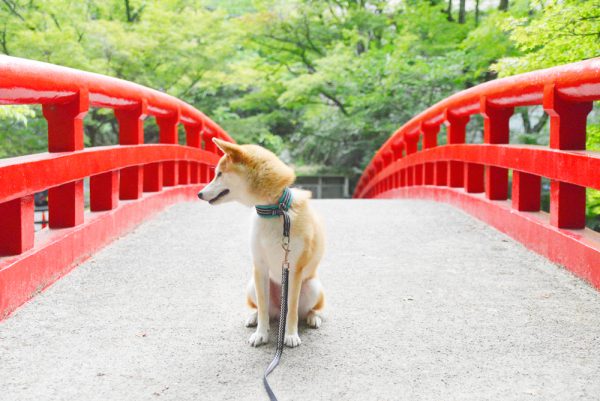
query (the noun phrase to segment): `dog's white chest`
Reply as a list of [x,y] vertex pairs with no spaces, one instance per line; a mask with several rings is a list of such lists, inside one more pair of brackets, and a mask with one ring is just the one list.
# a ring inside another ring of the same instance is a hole
[[[283,229],[283,217],[270,218],[266,218],[255,216],[253,223],[252,236],[252,251],[255,267],[264,271],[268,270],[270,278],[274,281],[279,283],[281,282],[282,264],[284,257],[284,251],[282,247]],[[298,238],[294,237],[292,228],[292,235],[290,239],[290,247],[291,251],[288,257],[290,264],[290,268],[293,269],[299,256],[302,252],[303,242]]]

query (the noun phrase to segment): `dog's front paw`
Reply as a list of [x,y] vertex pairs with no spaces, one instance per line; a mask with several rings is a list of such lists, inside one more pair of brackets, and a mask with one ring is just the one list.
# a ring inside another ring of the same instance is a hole
[[285,334],[284,342],[286,346],[293,348],[299,346],[301,343],[300,337],[296,334],[287,334],[286,336]]
[[251,335],[248,341],[251,346],[256,347],[262,344],[266,344],[268,341],[268,332],[259,331],[257,330],[256,332]]
[[306,320],[308,326],[316,329],[320,327],[322,323],[322,319],[318,314],[314,313],[309,313]]
[[245,323],[245,326],[248,327],[256,327],[257,325],[257,312],[252,312],[248,317]]

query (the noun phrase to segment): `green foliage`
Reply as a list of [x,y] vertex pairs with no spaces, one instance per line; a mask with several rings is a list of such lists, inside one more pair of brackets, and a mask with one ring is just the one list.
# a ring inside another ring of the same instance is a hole
[[[0,3],[0,52],[124,78],[175,95],[201,109],[243,143],[259,143],[280,154],[299,167],[346,174],[356,179],[375,151],[392,132],[415,115],[446,96],[489,79],[599,55],[598,25],[600,5],[598,0],[510,0],[507,12],[497,10],[499,2],[483,2],[476,19],[475,10],[467,10],[465,23],[458,23],[457,11],[448,16],[446,0],[419,1],[347,0],[88,0],[81,2],[63,0],[8,0]],[[45,151],[45,125],[38,110],[0,108],[0,157]],[[110,110],[92,109],[85,120],[86,146],[116,144],[116,122]],[[528,111],[520,113],[523,128],[514,134],[515,141],[542,144],[547,140],[547,124],[542,114]],[[481,140],[481,120],[468,125],[469,141]],[[147,124],[146,141],[157,141],[157,127],[151,120]],[[591,131],[589,149],[599,147],[600,138]]]
[[35,108],[27,106],[0,106],[0,158],[10,157],[33,153],[40,151],[47,147],[46,131],[46,126],[43,120],[34,117],[40,112],[39,108]]
[[600,0],[534,0],[527,11],[518,13],[505,19],[498,25],[510,34],[510,38],[516,45],[521,53],[517,56],[503,58],[493,67],[503,76],[559,65],[594,57],[600,56]]

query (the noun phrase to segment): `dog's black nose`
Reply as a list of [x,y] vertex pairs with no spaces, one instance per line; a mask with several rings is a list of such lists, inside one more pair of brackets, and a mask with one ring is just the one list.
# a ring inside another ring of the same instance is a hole
[[199,192],[198,195],[199,199],[203,200],[203,196],[202,192]]

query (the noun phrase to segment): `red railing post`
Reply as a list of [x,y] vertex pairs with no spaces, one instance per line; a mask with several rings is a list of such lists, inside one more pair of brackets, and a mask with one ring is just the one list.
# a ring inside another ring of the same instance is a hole
[[[178,144],[178,126],[180,117],[179,114],[179,109],[178,111],[167,116],[156,117],[157,126],[159,126],[159,142],[163,144]],[[163,186],[175,186],[178,182],[178,172],[179,174],[178,163],[175,161],[165,161],[163,164]]]
[[482,164],[474,163],[464,163],[464,187],[466,192],[471,193],[480,193],[484,192],[484,167]]
[[[202,132],[202,124],[187,124],[184,125],[186,133],[186,145],[192,147],[197,148],[201,148]],[[201,164],[194,162],[188,162],[190,170],[189,174],[189,183],[196,184],[201,182],[201,174],[200,170],[201,168]]]
[[113,171],[96,175],[90,177],[90,210],[93,212],[111,210],[117,207],[119,198],[119,171]]
[[[202,136],[204,144],[204,150],[212,153],[217,154],[217,148],[212,139],[217,135],[204,129]],[[206,164],[205,167],[205,182],[210,182],[214,177],[214,169],[209,168]]]
[[[487,101],[485,97],[480,98],[480,107],[481,113],[484,119],[484,143],[489,144],[509,144],[509,121],[514,112],[514,107],[498,108]],[[508,169],[494,166],[486,166],[485,173],[485,190],[487,198],[491,200],[506,200],[508,197]]]
[[513,170],[512,185],[512,207],[519,211],[528,211],[535,212],[540,210],[541,200],[541,177],[539,176],[523,172],[517,170]]
[[[408,156],[418,151],[418,142],[419,138],[418,134],[414,135],[405,135],[405,139],[406,155]],[[416,184],[416,166],[406,167],[407,181],[407,185],[412,186]]]
[[[383,166],[383,162],[379,156],[375,161],[375,170],[378,175],[382,170]],[[376,184],[376,195],[377,195],[382,192],[382,182],[379,178]]]
[[[388,150],[384,152],[382,156],[384,161],[384,165],[386,168],[390,166],[394,159],[394,155],[392,151]],[[385,191],[389,190],[393,188],[392,181],[391,183],[392,176],[387,176],[384,182],[384,189]]]
[[144,165],[144,177],[143,192],[160,192],[163,187],[163,162],[156,162]]
[[34,200],[33,196],[26,196],[0,204],[0,214],[2,221],[0,228],[0,256],[15,255],[20,254],[32,248],[34,244]]
[[[470,117],[468,116],[459,116],[454,114],[450,111],[446,109],[445,117],[447,124],[447,134],[448,144],[464,144],[466,135],[466,125],[468,124]],[[460,161],[450,160],[448,164],[448,186],[453,187],[462,187],[464,183],[464,163]]]
[[[587,117],[593,106],[593,102],[571,102],[561,96],[553,85],[545,85],[544,90],[543,106],[550,118],[550,148],[565,150],[586,150],[586,129]],[[555,180],[551,180],[550,199],[550,206],[551,224],[560,228],[580,229],[585,227],[586,191],[585,187]]]
[[[434,125],[420,124],[420,130],[423,136],[423,145],[424,149],[429,149],[437,146],[437,137],[440,128],[439,125]],[[435,181],[434,182],[435,168],[435,163],[431,162],[427,162],[424,166],[424,185],[433,185]]]
[[190,163],[186,161],[179,161],[178,163],[179,167],[179,171],[178,184],[182,185],[186,185],[189,184],[190,180]]
[[[119,145],[138,145],[144,143],[144,121],[147,116],[147,102],[144,100],[132,109],[117,109],[114,113],[119,125]],[[139,199],[142,194],[144,185],[143,166],[132,166],[124,168],[120,171],[119,198],[123,200],[130,200]],[[105,180],[108,184],[108,179]]]
[[[403,149],[402,144],[395,141],[392,145],[393,159],[397,161],[398,160],[399,160],[403,157],[402,153]],[[401,186],[401,178],[400,169],[393,174],[393,188],[397,188]]]
[[[43,104],[42,110],[48,124],[48,146],[49,152],[65,152],[82,150],[84,146],[84,139],[83,120],[89,108],[89,98],[87,89],[82,88],[75,96],[66,103],[52,104]],[[49,228],[62,228],[71,227],[84,223],[83,180],[79,180],[48,189],[49,217]]]

